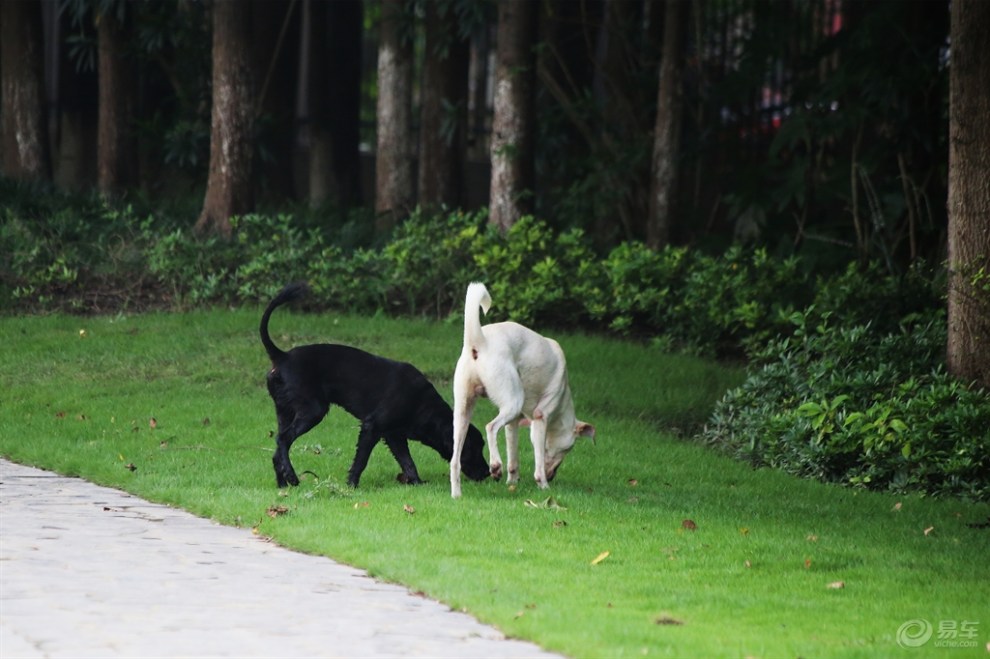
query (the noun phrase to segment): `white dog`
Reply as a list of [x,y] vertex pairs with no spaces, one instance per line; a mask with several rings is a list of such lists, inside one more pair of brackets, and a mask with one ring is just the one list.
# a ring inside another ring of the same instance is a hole
[[484,284],[473,283],[468,286],[465,302],[464,343],[454,374],[454,455],[450,462],[451,493],[454,498],[461,496],[460,475],[460,455],[478,396],[487,397],[498,407],[499,413],[486,427],[491,473],[496,480],[501,477],[502,463],[497,444],[497,432],[505,426],[508,463],[508,484],[518,481],[518,425],[528,423],[535,457],[535,479],[540,488],[546,488],[578,436],[594,437],[594,427],[576,419],[567,377],[565,357],[558,343],[516,323],[504,322],[481,326],[479,306],[487,313],[492,300]]

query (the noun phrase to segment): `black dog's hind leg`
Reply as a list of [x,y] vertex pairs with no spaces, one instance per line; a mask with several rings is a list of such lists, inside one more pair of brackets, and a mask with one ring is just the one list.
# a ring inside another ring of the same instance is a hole
[[422,484],[416,467],[409,450],[407,438],[402,434],[390,434],[385,437],[385,441],[402,470],[398,478],[399,481],[406,484]]
[[304,409],[280,408],[276,409],[279,426],[279,430],[276,442],[276,449],[273,456],[273,464],[279,488],[289,485],[296,486],[300,483],[289,457],[289,451],[294,441],[317,425],[326,415],[328,409],[315,404]]

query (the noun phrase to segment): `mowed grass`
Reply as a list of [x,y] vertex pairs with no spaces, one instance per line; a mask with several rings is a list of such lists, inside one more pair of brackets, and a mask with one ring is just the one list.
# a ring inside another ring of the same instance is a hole
[[[357,490],[345,486],[359,423],[337,408],[291,452],[302,486],[278,491],[271,464],[275,419],[263,380],[269,365],[256,333],[260,309],[90,318],[64,317],[0,318],[0,455],[110,485],[232,525],[247,526],[285,546],[338,559],[472,613],[509,634],[574,657],[669,656],[889,656],[908,652],[897,645],[897,629],[910,620],[977,622],[974,648],[948,650],[929,643],[911,656],[985,656],[990,629],[990,529],[978,526],[990,516],[990,506],[841,489],[749,467],[691,442],[687,435],[703,423],[718,396],[742,379],[740,370],[619,341],[555,333],[567,354],[578,415],[597,426],[597,442],[581,441],[570,453],[549,490],[539,491],[531,480],[532,459],[525,432],[521,444],[523,479],[513,492],[502,483],[465,481],[463,499],[450,500],[447,463],[417,443],[410,444],[425,485],[414,487],[396,483],[397,466],[385,447],[377,448]],[[298,314],[281,309],[272,321],[273,337],[283,347],[318,341],[338,341],[418,365],[447,399],[462,332],[459,318],[447,323]],[[474,420],[481,427],[495,412],[483,403]],[[292,602],[284,602],[280,614],[291,617]]]

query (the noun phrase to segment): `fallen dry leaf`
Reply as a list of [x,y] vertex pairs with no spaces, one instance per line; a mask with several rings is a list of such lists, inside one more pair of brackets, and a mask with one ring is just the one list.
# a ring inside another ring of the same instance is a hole
[[747,568],[751,568],[752,566],[751,561],[747,560],[745,561],[744,562],[744,566]]
[[553,527],[555,528],[559,528],[566,527],[568,523],[564,520],[557,520],[553,522]]
[[829,589],[842,589],[846,586],[845,585],[843,581],[835,581],[837,582],[832,582],[827,585],[828,590]]
[[933,532],[935,527],[934,526],[930,526],[924,529],[924,536],[928,536]]
[[811,565],[812,565],[812,561],[810,558],[806,558],[804,562],[804,565],[805,569],[810,569]]
[[697,525],[694,521],[689,519],[682,520],[682,528],[686,530],[693,531],[697,530]]
[[900,502],[896,502],[892,508],[892,511],[900,511],[902,507],[902,503]]
[[805,539],[809,542],[817,542],[818,540],[819,539],[817,535],[813,534],[809,534]]
[[407,504],[403,504],[403,510],[410,515],[415,514],[415,510],[414,507]]
[[680,620],[679,620],[667,615],[662,615],[655,619],[655,624],[660,625],[672,625],[676,626],[685,624]]
[[603,561],[610,556],[610,551],[603,551],[591,561],[591,565],[597,565]]
[[266,510],[266,514],[273,519],[277,517],[288,513],[289,509],[285,506],[277,505],[273,505]]
[[530,499],[524,500],[524,505],[528,507],[539,509],[566,510],[566,508],[557,502],[554,497],[550,497],[540,502],[536,502]]
[[628,484],[633,487],[637,486],[638,484],[638,480],[634,478],[632,478],[628,480]]
[[86,338],[88,333],[86,329],[80,329],[79,332],[79,337],[82,338]]
[[152,429],[156,429],[158,424],[156,418],[152,417],[149,420],[149,427]]
[[370,502],[366,501],[361,501],[363,502],[358,502],[353,505],[354,509],[365,508],[371,507],[370,506]]
[[129,463],[125,466],[129,471],[133,472],[137,470],[137,468],[133,463]]
[[744,536],[748,536],[750,530],[746,527],[741,527],[739,530],[740,534]]

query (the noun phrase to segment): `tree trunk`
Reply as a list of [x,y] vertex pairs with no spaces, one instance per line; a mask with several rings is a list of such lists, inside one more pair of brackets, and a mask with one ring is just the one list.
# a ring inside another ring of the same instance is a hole
[[139,180],[136,174],[137,158],[133,129],[131,125],[133,118],[135,84],[129,58],[125,52],[125,32],[115,16],[108,12],[96,16],[98,43],[98,94],[97,159],[97,186],[100,193],[106,196],[117,193]]
[[987,147],[990,141],[990,54],[983,40],[990,29],[990,4],[982,0],[952,0],[951,11],[950,113],[949,123],[948,264],[949,273],[947,365],[950,372],[965,382],[975,382],[983,387],[990,387],[990,151]]
[[204,207],[195,227],[197,233],[205,234],[213,233],[228,237],[233,233],[229,217],[249,212],[253,207],[252,180],[253,128],[255,111],[253,74],[249,55],[251,27],[249,5],[228,1],[217,1],[213,6],[212,95],[210,164]]
[[411,125],[412,99],[412,65],[413,55],[411,33],[409,27],[412,17],[405,13],[405,0],[383,0],[378,61],[377,142],[376,167],[376,227],[379,232],[389,231],[403,215],[408,214],[414,205],[413,150],[414,144]]
[[460,204],[465,156],[467,121],[467,88],[469,56],[469,43],[459,36],[457,20],[453,10],[453,3],[430,2],[425,5],[425,52],[420,130],[419,175],[419,201],[421,205],[456,207]]
[[44,113],[45,101],[43,77],[42,24],[41,3],[35,0],[3,0],[0,4],[0,95],[3,105],[1,133],[2,137],[2,165],[4,174],[11,178],[25,180],[49,179],[51,175],[50,153]]
[[679,170],[680,132],[683,102],[682,83],[682,11],[685,4],[683,0],[666,0],[663,50],[659,73],[659,83],[652,163],[652,176],[650,200],[646,227],[647,245],[655,250],[670,244],[673,224],[673,214]]
[[504,0],[498,4],[498,29],[496,43],[496,59],[494,113],[491,143],[490,222],[504,232],[508,230],[519,218],[532,210],[534,174],[534,100],[535,58],[533,48],[535,44],[538,3],[527,0]]

